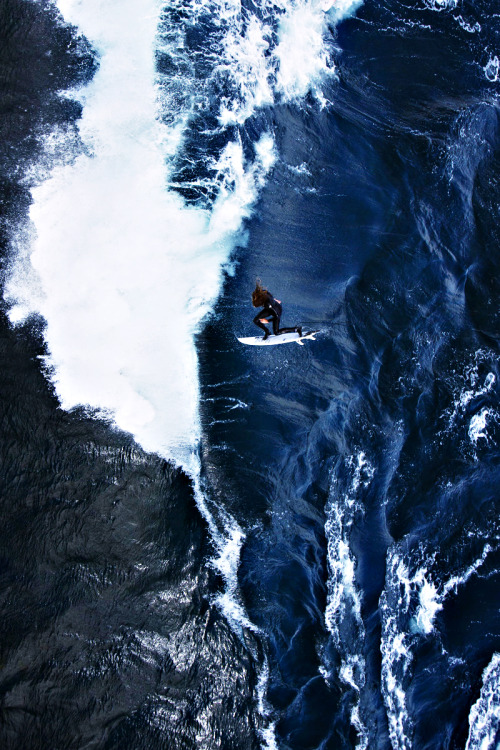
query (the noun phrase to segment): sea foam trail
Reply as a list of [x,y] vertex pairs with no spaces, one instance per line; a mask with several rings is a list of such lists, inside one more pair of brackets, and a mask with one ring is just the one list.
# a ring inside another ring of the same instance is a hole
[[[391,743],[394,750],[407,750],[411,747],[414,722],[409,710],[407,699],[407,690],[410,682],[414,648],[419,639],[431,636],[434,632],[434,623],[437,613],[443,609],[445,600],[468,582],[471,577],[477,574],[493,550],[491,544],[486,544],[481,555],[462,572],[452,576],[444,583],[435,583],[431,571],[434,564],[436,553],[426,555],[422,548],[411,551],[404,541],[388,549],[386,584],[380,599],[380,608],[382,620],[382,637],[381,641],[383,698],[386,706]],[[483,745],[470,745],[479,748]]]
[[494,653],[493,658],[484,671],[482,678],[482,686],[478,700],[472,707],[469,717],[469,733],[465,750],[493,750],[498,748],[497,740],[500,732],[500,653]]
[[[360,451],[355,455],[349,457],[344,461],[349,477],[347,489],[343,491],[336,477],[332,473],[332,478],[326,512],[325,532],[327,543],[328,576],[327,583],[327,600],[325,612],[325,623],[331,635],[340,660],[339,675],[347,690],[353,693],[351,709],[351,723],[358,735],[357,750],[367,750],[369,739],[367,727],[363,720],[360,704],[366,681],[366,667],[364,653],[365,630],[361,612],[362,601],[355,574],[356,561],[350,547],[350,533],[356,518],[363,514],[361,492],[368,487],[375,473],[364,452]],[[329,672],[328,665],[323,665],[322,674],[328,679]]]

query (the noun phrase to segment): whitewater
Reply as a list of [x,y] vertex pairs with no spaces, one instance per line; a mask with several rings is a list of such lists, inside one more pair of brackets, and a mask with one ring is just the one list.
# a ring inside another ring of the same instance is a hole
[[[47,134],[44,169],[32,169],[30,223],[15,239],[15,257],[4,296],[11,302],[10,319],[16,324],[35,314],[43,317],[48,353],[43,363],[65,410],[83,405],[92,413],[112,420],[121,429],[131,433],[146,451],[153,451],[197,474],[196,452],[200,437],[197,361],[194,339],[219,293],[224,273],[231,273],[234,248],[245,243],[244,220],[249,216],[276,158],[272,133],[264,132],[253,144],[250,158],[244,151],[239,133],[228,139],[217,157],[207,156],[208,181],[216,196],[209,207],[190,205],[172,188],[174,164],[201,101],[195,80],[172,75],[162,82],[155,65],[155,51],[186,58],[181,31],[165,17],[170,7],[157,2],[86,0],[62,0],[57,4],[66,22],[75,24],[96,49],[100,66],[91,83],[78,91],[67,92],[67,96],[79,99],[83,108],[78,141],[65,131]],[[220,102],[218,115],[221,130],[237,121],[242,123],[260,106],[271,104],[275,96],[300,97],[334,69],[323,41],[326,7],[304,2],[280,7],[279,35],[271,61],[267,62],[266,26],[253,15],[244,21],[239,4],[213,5],[219,26],[217,42],[226,55],[215,65],[217,74],[230,72],[235,88],[234,100]],[[173,92],[184,85],[183,107]],[[200,7],[192,5],[190,23],[195,23]],[[305,22],[309,33],[297,43]],[[347,3],[344,10],[351,11],[357,4]],[[45,180],[51,154],[53,165]]]
[[100,51],[100,66],[94,81],[80,93],[84,111],[79,127],[84,150],[67,165],[56,166],[50,178],[34,188],[30,230],[6,295],[16,301],[10,316],[16,322],[35,312],[46,320],[47,366],[54,369],[54,381],[63,409],[81,404],[109,413],[120,428],[130,432],[144,448],[187,465],[199,435],[197,408],[198,397],[196,359],[193,337],[219,290],[222,268],[229,258],[243,215],[255,199],[257,183],[273,163],[272,139],[264,137],[256,146],[256,163],[246,170],[238,144],[230,144],[221,164],[213,170],[235,186],[227,197],[222,193],[212,212],[187,207],[179,195],[166,189],[165,156],[182,137],[182,122],[169,130],[158,121],[153,48],[157,26],[158,6],[154,3],[94,3],[60,4],[65,18],[77,24]]

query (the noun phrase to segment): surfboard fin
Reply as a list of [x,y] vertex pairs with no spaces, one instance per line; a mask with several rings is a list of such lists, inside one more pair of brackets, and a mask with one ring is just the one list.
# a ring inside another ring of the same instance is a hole
[[301,346],[305,346],[304,345],[303,341],[299,339],[299,340],[296,341],[297,344]]

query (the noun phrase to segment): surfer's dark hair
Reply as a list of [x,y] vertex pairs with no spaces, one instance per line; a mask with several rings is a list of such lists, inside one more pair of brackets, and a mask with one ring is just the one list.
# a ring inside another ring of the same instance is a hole
[[254,307],[263,307],[268,298],[268,292],[264,287],[263,289],[261,281],[258,277],[256,280],[256,285],[255,289],[252,293],[252,303]]

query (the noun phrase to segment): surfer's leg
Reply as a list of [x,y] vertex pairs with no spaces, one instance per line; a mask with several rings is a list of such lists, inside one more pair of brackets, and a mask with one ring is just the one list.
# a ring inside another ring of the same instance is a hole
[[273,330],[273,334],[277,336],[280,332],[280,322],[282,314],[283,309],[281,303],[275,300],[275,307],[271,310]]
[[256,326],[265,332],[264,338],[267,338],[270,334],[270,332],[264,323],[261,322],[261,320],[265,320],[267,316],[267,310],[262,310],[254,317],[253,322]]
[[297,332],[301,337],[302,335],[302,329],[299,325],[298,327],[294,327],[280,328],[279,331],[280,334],[287,333]]

